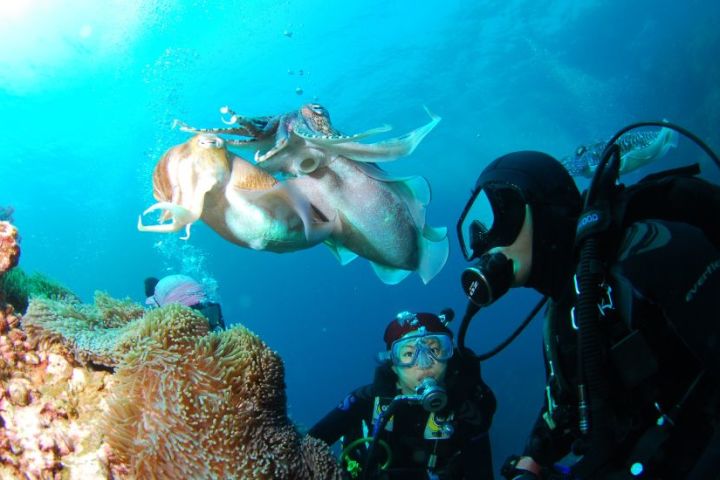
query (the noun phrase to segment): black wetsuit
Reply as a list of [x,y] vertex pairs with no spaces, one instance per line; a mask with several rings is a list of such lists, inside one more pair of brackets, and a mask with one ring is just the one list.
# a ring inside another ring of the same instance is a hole
[[[645,478],[681,479],[690,478],[720,478],[720,470],[715,470],[711,477],[695,472],[698,477],[690,477],[693,468],[708,444],[718,440],[718,386],[720,382],[720,252],[699,229],[687,224],[663,221],[643,221],[632,224],[626,231],[610,269],[608,281],[614,305],[600,318],[603,343],[608,358],[605,369],[609,378],[610,402],[615,439],[604,468],[582,478],[630,478],[629,469],[638,455],[650,453],[650,461],[644,465]],[[577,406],[577,336],[572,324],[570,309],[574,302],[574,294],[571,288],[565,297],[551,303],[545,322],[545,353],[549,387],[555,407],[549,416],[547,399],[533,430],[524,454],[547,467],[567,455],[579,436]],[[697,387],[692,391],[675,417],[675,426],[668,429],[669,437],[655,448],[640,448],[640,439],[646,439],[661,414],[670,412],[690,390],[691,385],[698,378]],[[703,460],[713,463],[720,460],[707,453]]]
[[[496,408],[496,401],[493,393],[482,380],[477,362],[462,360],[457,353],[449,360],[445,381],[448,394],[448,406],[437,414],[441,420],[452,414],[452,434],[442,439],[425,439],[429,415],[420,405],[401,404],[392,417],[392,431],[383,430],[378,437],[388,443],[392,453],[392,461],[387,471],[367,476],[376,479],[428,479],[428,465],[434,453],[436,467],[430,470],[440,479],[474,479],[485,480],[493,478],[491,451],[488,431]],[[373,428],[372,421],[376,398],[385,406],[399,393],[396,384],[397,378],[388,363],[377,367],[374,383],[360,388],[354,391],[310,430],[309,435],[321,439],[331,445],[344,436],[343,445],[349,445],[353,440],[363,436],[362,426],[364,421],[368,429],[367,435],[371,436]],[[384,462],[384,452],[378,447],[379,462]],[[362,465],[364,459],[357,458]]]
[[220,304],[215,302],[202,302],[189,307],[198,311],[207,318],[210,325],[210,331],[224,330],[226,327],[224,321]]

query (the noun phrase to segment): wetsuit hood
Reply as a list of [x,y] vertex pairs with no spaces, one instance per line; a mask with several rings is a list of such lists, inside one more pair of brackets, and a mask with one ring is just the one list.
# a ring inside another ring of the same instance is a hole
[[531,208],[533,233],[532,244],[532,264],[529,278],[525,286],[535,289],[541,293],[556,298],[561,294],[574,270],[574,258],[573,251],[576,223],[582,208],[582,198],[571,176],[558,160],[544,153],[533,151],[521,151],[505,155],[491,162],[480,175],[476,184],[476,191],[490,184],[506,184],[520,191],[525,201]]

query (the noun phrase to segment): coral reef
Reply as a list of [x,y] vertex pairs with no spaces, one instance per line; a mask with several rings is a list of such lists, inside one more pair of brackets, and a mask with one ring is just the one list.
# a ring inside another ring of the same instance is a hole
[[[9,305],[0,310],[0,478],[34,479],[247,478],[257,479],[290,478],[340,479],[339,470],[326,444],[300,435],[287,416],[282,359],[247,329],[240,326],[210,334],[207,320],[192,309],[177,304],[147,311],[129,301],[119,301],[99,292],[93,305],[83,305],[73,300],[34,299],[22,319]],[[97,363],[115,368],[91,369]]]
[[96,292],[94,305],[86,305],[70,300],[53,300],[46,298],[38,298],[31,301],[23,320],[24,327],[37,342],[57,341],[66,345],[75,355],[77,361],[83,365],[115,367],[124,350],[116,344],[126,333],[134,328],[134,321],[140,319],[145,312],[143,308],[129,300],[116,300],[101,292]]
[[0,479],[84,479],[110,478],[114,471],[121,472],[121,467],[111,467],[108,462],[107,446],[102,444],[102,431],[98,427],[99,419],[103,413],[104,401],[112,377],[109,372],[85,370],[74,362],[72,354],[60,344],[45,344],[36,347],[20,327],[20,319],[11,306],[0,307],[0,426]]
[[123,341],[130,348],[118,366],[115,385],[104,420],[108,444],[122,462],[140,478],[219,478],[228,479],[339,478],[339,473],[326,445],[308,438],[303,440],[287,417],[283,363],[258,337],[240,325],[225,331],[208,334],[208,321],[194,311],[178,305],[171,305],[149,313]]
[[0,276],[12,268],[16,266],[19,260],[20,250],[17,230],[9,221],[0,221]]

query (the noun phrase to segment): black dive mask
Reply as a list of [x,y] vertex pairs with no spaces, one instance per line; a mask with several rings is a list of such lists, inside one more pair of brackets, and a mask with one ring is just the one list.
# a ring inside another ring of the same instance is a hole
[[457,224],[457,232],[462,252],[468,261],[479,257],[492,248],[512,244],[520,233],[525,219],[526,209],[526,201],[521,191],[516,187],[510,184],[492,182],[483,184],[475,189],[464,209]]
[[480,257],[476,265],[465,269],[461,276],[461,281],[463,289],[470,300],[477,306],[485,306],[492,303],[507,292],[511,286],[514,279],[514,275],[513,262],[501,253],[486,253]]

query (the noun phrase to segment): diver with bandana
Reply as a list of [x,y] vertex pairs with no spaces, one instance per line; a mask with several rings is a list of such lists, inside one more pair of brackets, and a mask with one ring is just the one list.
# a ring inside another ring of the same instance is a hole
[[[491,162],[482,172],[458,223],[458,234],[465,258],[476,263],[463,272],[462,284],[471,302],[467,319],[514,287],[532,288],[550,300],[544,323],[544,351],[547,379],[544,402],[522,456],[512,456],[503,467],[503,476],[514,479],[564,478],[601,479],[647,478],[678,479],[720,478],[719,386],[720,382],[720,255],[716,235],[681,219],[683,215],[701,217],[713,209],[678,209],[678,218],[638,218],[618,226],[614,242],[597,243],[600,252],[585,263],[576,246],[576,232],[599,218],[595,211],[583,216],[583,199],[568,171],[555,159],[541,152],[524,151],[508,154]],[[580,305],[582,294],[595,288],[598,300]],[[663,208],[673,202],[658,197],[643,208]],[[579,280],[587,272],[600,276],[602,282],[584,284]],[[709,190],[718,199],[716,187],[698,180],[696,191]],[[582,323],[581,308],[593,318],[589,324]],[[707,222],[717,230],[717,214]]]
[[478,362],[464,360],[456,351],[447,322],[452,319],[452,310],[445,310],[441,314],[401,312],[387,326],[384,336],[387,350],[378,355],[381,363],[376,370],[373,383],[356,389],[312,428],[308,434],[331,445],[341,439],[343,451],[340,459],[347,471],[346,478],[373,479],[493,479],[489,429],[496,406],[494,394],[482,380]]

